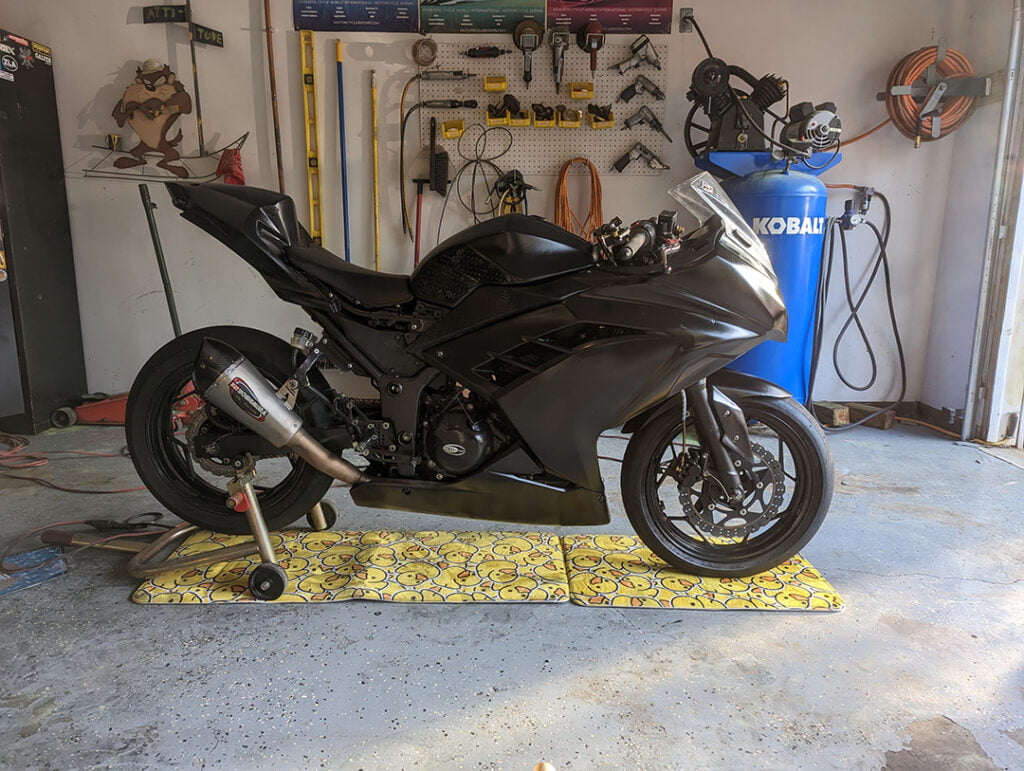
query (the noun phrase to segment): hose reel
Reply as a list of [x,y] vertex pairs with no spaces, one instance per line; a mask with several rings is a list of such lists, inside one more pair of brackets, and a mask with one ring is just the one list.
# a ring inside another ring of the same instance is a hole
[[918,147],[924,142],[934,141],[950,134],[962,127],[974,114],[979,98],[990,95],[992,90],[991,77],[977,77],[971,61],[963,52],[947,47],[944,39],[936,46],[924,47],[903,57],[890,73],[885,92],[877,94],[878,101],[884,101],[890,119],[895,127]]

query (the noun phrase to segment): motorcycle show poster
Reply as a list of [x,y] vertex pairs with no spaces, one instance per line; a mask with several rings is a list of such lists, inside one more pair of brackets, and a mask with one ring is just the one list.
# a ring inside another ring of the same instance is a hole
[[419,0],[297,0],[293,0],[293,18],[296,30],[333,31],[417,32]]
[[672,0],[586,0],[548,0],[548,26],[567,25],[573,31],[591,21],[598,21],[607,33],[660,34],[671,33],[672,11]]
[[533,19],[543,26],[545,14],[545,0],[420,0],[420,31],[425,34],[434,33],[511,33],[520,22],[527,19]]

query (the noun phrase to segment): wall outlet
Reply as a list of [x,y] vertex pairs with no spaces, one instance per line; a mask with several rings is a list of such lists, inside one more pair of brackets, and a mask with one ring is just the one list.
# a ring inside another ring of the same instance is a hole
[[693,25],[690,17],[693,17],[693,8],[680,8],[680,17],[679,32],[684,33],[690,33],[694,31]]

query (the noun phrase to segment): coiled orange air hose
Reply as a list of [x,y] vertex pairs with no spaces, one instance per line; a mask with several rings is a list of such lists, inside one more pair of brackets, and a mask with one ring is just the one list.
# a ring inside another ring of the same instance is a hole
[[889,77],[886,89],[886,108],[894,126],[905,136],[917,142],[930,141],[945,136],[962,127],[972,116],[976,108],[977,98],[970,96],[943,97],[940,103],[942,110],[939,137],[932,136],[933,118],[919,119],[922,106],[925,100],[908,95],[894,95],[890,92],[894,86],[911,86],[923,82],[927,69],[935,63],[938,78],[945,80],[975,77],[974,68],[965,54],[954,49],[947,49],[945,59],[938,61],[938,48],[932,45],[906,55],[894,68]]
[[[560,171],[556,189],[555,212],[555,223],[561,227],[589,240],[593,231],[603,223],[602,189],[598,170],[587,158],[575,157],[564,164]],[[590,172],[590,203],[588,215],[582,222],[571,207],[568,196],[567,181],[570,170],[577,164],[583,164]]]

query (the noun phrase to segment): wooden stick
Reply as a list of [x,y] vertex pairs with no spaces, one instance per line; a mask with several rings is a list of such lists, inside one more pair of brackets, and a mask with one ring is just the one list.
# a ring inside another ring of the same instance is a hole
[[266,27],[266,43],[271,101],[274,137],[279,185],[279,191],[284,195],[285,189],[281,137],[275,62],[273,44],[273,30],[271,22],[270,0],[264,0],[264,11]]
[[196,116],[199,151],[200,157],[206,157],[204,138],[198,74],[196,59],[195,44],[191,4],[191,0],[186,0],[185,6],[189,40],[195,97]]

